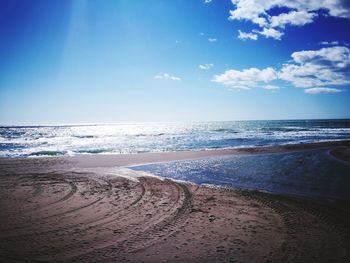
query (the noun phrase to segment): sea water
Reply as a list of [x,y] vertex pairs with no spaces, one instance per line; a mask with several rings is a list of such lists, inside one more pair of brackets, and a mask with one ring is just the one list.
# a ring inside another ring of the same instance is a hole
[[163,163],[143,165],[131,167],[134,170],[147,172],[164,177],[179,180],[190,181],[199,184],[208,184],[246,189],[263,190],[274,193],[283,194],[309,196],[315,198],[321,198],[338,199],[350,201],[350,163],[345,162],[337,159],[332,156],[328,149],[316,149],[314,150],[308,150],[292,152],[261,154],[219,156]]
[[350,120],[344,119],[340,120],[300,120],[246,121],[211,122],[181,123],[128,123],[84,125],[44,126],[0,126],[0,157],[19,157],[86,154],[116,154],[150,152],[156,152],[213,149],[236,148],[262,146],[305,143],[310,142],[328,141],[346,139],[350,139]]

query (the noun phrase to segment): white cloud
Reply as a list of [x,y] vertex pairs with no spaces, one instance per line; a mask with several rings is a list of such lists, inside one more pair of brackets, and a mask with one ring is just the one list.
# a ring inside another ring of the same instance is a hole
[[217,39],[215,38],[209,38],[208,41],[211,42],[217,42]]
[[254,23],[257,24],[262,27],[266,25],[267,24],[267,20],[261,15],[265,15],[265,7],[262,1],[258,1],[250,0],[246,1],[242,0],[232,0],[232,4],[236,5],[236,9],[234,10],[230,10],[230,14],[229,19],[232,20],[249,20]]
[[155,74],[154,79],[165,80],[169,80],[180,81],[181,79],[181,78],[174,76],[171,75],[167,73],[161,73],[163,74],[156,75]]
[[208,70],[214,66],[211,62],[210,64],[203,64],[199,65],[199,68],[203,70]]
[[271,85],[266,85],[262,86],[263,89],[273,91],[280,89],[280,87],[279,86]]
[[305,89],[304,92],[309,94],[313,94],[328,93],[335,93],[342,92],[342,90],[334,88],[324,88],[320,87],[322,88],[313,88]]
[[263,30],[262,31],[254,30],[255,33],[258,33],[266,37],[267,38],[272,38],[277,40],[281,40],[281,36],[282,37],[284,33],[277,30],[273,28],[263,28]]
[[324,48],[318,50],[314,50],[295,52],[290,56],[293,58],[293,63],[284,64],[279,74],[279,78],[290,82],[297,87],[308,88],[316,86],[343,85],[350,84],[350,51],[347,47],[339,46]]
[[318,15],[315,13],[308,12],[303,10],[304,11],[292,11],[288,13],[283,13],[279,15],[270,17],[270,26],[273,27],[283,27],[288,24],[296,26],[300,26],[313,22],[314,17]]
[[292,53],[291,57],[292,57],[295,62],[300,63],[311,63],[315,64],[323,62],[328,61],[339,66],[347,64],[350,64],[350,50],[346,47],[340,46],[337,46],[333,47],[323,48],[319,50],[317,50],[301,51]]
[[244,40],[248,39],[252,40],[256,40],[258,39],[258,35],[253,33],[249,33],[243,32],[240,30],[238,30],[239,33],[238,38]]
[[267,68],[262,70],[255,68],[249,68],[251,69],[246,69],[242,71],[236,70],[226,70],[223,74],[219,75],[215,75],[212,80],[213,81],[224,85],[234,89],[250,89],[254,87],[257,87],[259,82],[267,83],[277,78],[277,74],[275,70],[271,68]]
[[211,0],[205,0],[204,3],[207,4],[211,3],[213,1]]
[[[259,32],[266,37],[271,37],[278,40],[283,34],[282,30],[288,25],[291,26],[302,26],[313,22],[315,18],[319,15],[331,16],[335,17],[350,18],[350,2],[347,0],[268,0],[231,0],[236,9],[230,10],[229,20],[249,21],[255,24],[260,28]],[[284,8],[286,11],[276,15],[271,15],[270,13],[271,9],[276,8]],[[276,32],[270,30],[274,29],[282,34],[277,38]]]
[[327,41],[323,41],[318,44],[323,45],[327,45],[325,46],[332,45],[338,45],[341,43],[338,41],[333,41],[329,42]]
[[332,47],[322,48],[318,50],[314,50],[300,51],[292,53],[292,61],[285,64],[277,71],[270,67],[263,69],[250,68],[239,71],[233,69],[225,71],[224,73],[213,77],[213,81],[232,88],[243,89],[249,89],[253,87],[260,87],[269,90],[277,89],[277,86],[270,85],[270,81],[277,80],[284,81],[290,83],[293,87],[304,88],[305,92],[311,94],[337,92],[343,91],[337,88],[337,86],[350,85],[350,52],[349,48],[342,46],[334,46]]

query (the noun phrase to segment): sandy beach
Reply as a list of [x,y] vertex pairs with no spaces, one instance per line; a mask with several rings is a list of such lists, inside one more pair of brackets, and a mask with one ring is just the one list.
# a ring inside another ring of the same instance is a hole
[[350,263],[350,0],[299,1],[295,0],[199,0],[195,1],[67,0],[0,0],[0,263],[293,263]]
[[219,155],[273,153],[321,148],[329,148],[332,155],[344,162],[349,162],[349,141],[229,150],[118,155],[86,155],[69,157],[33,158],[0,158],[0,262],[350,262],[350,205],[346,200],[314,199],[297,196],[279,195],[258,191],[196,185],[192,183],[178,182],[158,177],[126,167],[131,165],[197,158]]

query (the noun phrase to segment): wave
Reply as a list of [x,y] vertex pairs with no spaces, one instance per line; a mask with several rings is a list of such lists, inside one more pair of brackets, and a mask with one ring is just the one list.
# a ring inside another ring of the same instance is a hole
[[89,135],[73,135],[72,137],[83,139],[90,139],[97,138],[97,136]]
[[166,133],[159,133],[153,134],[139,133],[141,134],[130,135],[128,136],[135,137],[141,137],[154,136],[154,137],[166,135]]
[[217,128],[219,129],[215,129],[212,131],[217,132],[231,133],[235,134],[233,133],[239,133],[237,130],[224,128]]
[[81,126],[23,127],[0,128],[0,156],[24,157],[33,156],[49,156],[69,154],[100,154],[104,153],[113,154],[191,150],[233,148],[294,143],[315,142],[321,140],[350,139],[350,121],[332,120],[322,121],[310,120],[308,121],[249,121],[227,122],[186,123],[170,124],[154,123],[134,124]]
[[29,156],[52,156],[63,155],[67,154],[67,151],[56,151],[44,150],[42,151],[34,152],[29,154]]
[[110,153],[113,151],[110,149],[100,148],[102,149],[84,149],[76,151],[77,153],[84,154],[95,154],[106,153]]

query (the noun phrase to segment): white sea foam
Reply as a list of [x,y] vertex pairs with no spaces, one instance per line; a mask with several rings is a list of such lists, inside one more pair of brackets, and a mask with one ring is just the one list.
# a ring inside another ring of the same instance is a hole
[[121,177],[135,182],[139,182],[139,178],[144,177],[151,177],[156,178],[160,180],[166,180],[163,177],[153,174],[149,172],[132,170],[132,169],[125,167],[96,167],[92,168],[79,168],[78,172],[84,172],[88,174],[91,173],[99,176],[108,177],[112,176]]
[[0,127],[0,156],[42,156],[60,154],[115,154],[190,150],[234,148],[310,142],[340,139],[350,139],[350,120],[306,120],[304,121],[248,121],[193,123],[142,123],[76,126],[22,127]]

